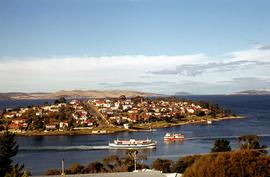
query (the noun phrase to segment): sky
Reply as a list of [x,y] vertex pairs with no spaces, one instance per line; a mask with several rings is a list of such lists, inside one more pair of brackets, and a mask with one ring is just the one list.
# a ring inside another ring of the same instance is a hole
[[189,92],[195,94],[227,94],[244,90],[257,89],[270,89],[270,0],[143,0],[4,0],[0,0],[0,92],[48,92],[77,89],[88,90],[132,90],[166,94],[173,94],[177,92]]

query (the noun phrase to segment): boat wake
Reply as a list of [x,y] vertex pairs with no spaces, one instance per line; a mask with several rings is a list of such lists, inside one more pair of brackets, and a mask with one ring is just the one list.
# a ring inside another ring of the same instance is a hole
[[109,146],[85,146],[81,145],[83,146],[50,146],[34,147],[21,147],[20,146],[19,151],[77,151],[75,150],[83,151],[96,150],[100,150],[109,149]]
[[[201,137],[197,137],[185,138],[185,140],[208,140],[223,139],[235,139],[241,136],[241,135],[237,136],[217,136]],[[260,137],[270,137],[270,134],[260,134],[262,135],[257,135]]]

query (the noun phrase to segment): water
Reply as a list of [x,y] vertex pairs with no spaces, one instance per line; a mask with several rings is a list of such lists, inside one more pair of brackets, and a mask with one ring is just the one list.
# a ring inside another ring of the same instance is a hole
[[[65,159],[66,168],[73,163],[77,162],[84,165],[97,160],[101,160],[105,157],[111,155],[116,155],[123,156],[126,152],[123,150],[112,150],[108,149],[108,142],[117,138],[122,139],[126,139],[135,138],[139,139],[147,137],[158,141],[157,148],[153,150],[147,150],[143,152],[147,155],[148,159],[146,163],[150,164],[155,158],[163,158],[175,160],[182,156],[199,153],[205,153],[209,152],[215,139],[223,137],[229,139],[233,148],[238,148],[236,138],[242,135],[249,134],[256,134],[261,135],[261,143],[265,145],[270,146],[270,96],[191,96],[182,98],[197,100],[205,100],[217,103],[221,106],[225,108],[231,109],[234,113],[242,115],[247,119],[241,119],[227,120],[218,122],[214,122],[210,125],[188,125],[159,129],[154,132],[134,132],[130,133],[124,132],[111,135],[95,135],[73,136],[30,137],[16,137],[21,149],[14,160],[17,162],[25,164],[25,168],[31,171],[33,175],[39,175],[44,173],[48,168],[61,168],[61,160]],[[187,139],[181,143],[175,143],[167,144],[163,142],[163,137],[166,132],[177,132],[181,131]],[[25,101],[23,102],[14,102],[9,106],[25,106]],[[39,100],[41,105],[45,100]],[[31,106],[31,100],[26,103]]]

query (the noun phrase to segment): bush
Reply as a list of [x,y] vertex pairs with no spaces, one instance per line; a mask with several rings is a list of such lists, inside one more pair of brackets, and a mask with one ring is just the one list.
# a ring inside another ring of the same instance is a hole
[[60,171],[56,169],[51,169],[47,170],[44,174],[45,175],[59,175],[60,173]]
[[159,158],[155,160],[154,160],[152,164],[152,168],[157,169],[155,170],[159,170],[165,173],[170,173],[172,168],[172,164],[173,164],[171,160],[169,160],[165,159],[165,160]]
[[239,151],[231,152],[226,152],[214,154],[210,154],[202,156],[201,158],[194,162],[194,164],[187,169],[184,174],[184,177],[213,177],[236,176],[255,177],[270,176],[270,157],[267,156],[258,151],[250,150],[243,150]]
[[211,150],[211,152],[224,152],[231,151],[230,142],[228,140],[224,139],[219,139],[215,140],[213,147]]
[[197,160],[202,156],[200,155],[195,155],[191,156],[188,156],[182,157],[177,160],[173,166],[173,170],[171,171],[178,173],[184,173],[186,169],[190,166]]

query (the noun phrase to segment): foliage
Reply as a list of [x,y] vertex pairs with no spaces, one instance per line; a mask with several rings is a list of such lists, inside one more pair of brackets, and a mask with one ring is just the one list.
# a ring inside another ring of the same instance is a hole
[[257,177],[266,176],[270,176],[270,157],[263,155],[258,151],[246,150],[240,150],[242,151],[226,152],[216,154],[212,154],[204,155],[185,171],[184,177],[215,177],[234,176]]
[[73,165],[72,163],[69,169],[69,173],[72,174],[78,174],[82,173],[82,169],[85,168],[83,166],[77,163],[74,163]]
[[200,110],[196,110],[195,113],[196,116],[201,116],[199,117],[204,116],[205,116],[205,112]]
[[231,151],[230,142],[226,139],[218,139],[216,140],[215,140],[214,144],[211,150],[211,152],[222,152]]
[[12,165],[12,157],[13,157],[17,154],[18,150],[18,146],[16,141],[15,138],[15,134],[13,134],[7,131],[3,135],[0,139],[0,176],[11,177],[24,177],[28,175],[20,171],[25,167],[22,165],[17,164],[13,166]]
[[268,146],[262,145],[260,145],[260,140],[258,136],[256,135],[245,135],[243,136],[242,136],[238,138],[238,142],[240,147],[240,149],[261,149],[259,150],[263,153],[267,153],[266,149],[265,151],[264,149]]
[[15,135],[8,132],[5,132],[3,136],[1,137],[0,142],[0,176],[4,176],[8,171],[12,169],[12,160],[11,158],[15,156],[17,154],[18,150],[18,146],[15,139]]
[[12,167],[12,168],[9,172],[5,174],[5,177],[26,177],[31,176],[26,172],[21,172],[24,167],[23,165],[21,166],[18,164],[16,164],[16,165]]
[[119,100],[124,101],[126,100],[126,96],[125,95],[121,95],[119,98]]
[[200,155],[195,155],[191,156],[187,156],[179,158],[174,164],[173,166],[173,170],[171,171],[178,173],[184,173],[186,169],[190,166],[197,160],[202,156]]
[[59,175],[60,173],[60,171],[56,169],[51,169],[47,170],[44,174],[45,175]]
[[154,160],[152,164],[152,168],[158,170],[159,170],[165,173],[170,173],[172,168],[172,161],[170,160],[165,159],[165,160],[159,158],[155,160]]
[[88,166],[83,169],[82,172],[85,173],[101,173],[106,172],[106,169],[105,169],[103,164],[100,162],[97,161],[89,164],[88,165]]
[[[89,163],[86,167],[77,163],[72,164],[68,169],[65,169],[65,173],[68,174],[77,174],[96,173],[115,172],[124,172],[133,171],[134,169],[134,159],[129,156],[127,151],[127,156],[121,158],[115,155],[110,156],[105,158],[101,161],[97,161]],[[50,169],[43,174],[48,175],[56,175],[60,174],[60,170],[54,169]],[[148,168],[150,168],[146,165],[141,163],[137,163],[137,169]],[[146,159],[146,157],[142,155],[141,156],[139,151],[137,158],[138,160],[141,159]]]
[[62,103],[66,103],[67,102],[65,98],[66,97],[60,97],[59,99],[55,100],[55,102],[53,103],[57,104]]

